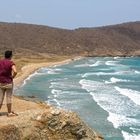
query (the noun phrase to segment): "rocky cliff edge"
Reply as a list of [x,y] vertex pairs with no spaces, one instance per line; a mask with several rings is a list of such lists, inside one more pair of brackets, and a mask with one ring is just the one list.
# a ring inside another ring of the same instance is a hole
[[5,112],[6,106],[4,106],[1,112],[0,121],[0,140],[103,140],[103,137],[98,133],[90,128],[78,117],[76,113],[51,106],[47,105],[48,104],[37,102],[39,103],[28,101],[14,97],[14,105],[13,105],[16,110],[18,114],[18,116],[12,117],[7,117]]

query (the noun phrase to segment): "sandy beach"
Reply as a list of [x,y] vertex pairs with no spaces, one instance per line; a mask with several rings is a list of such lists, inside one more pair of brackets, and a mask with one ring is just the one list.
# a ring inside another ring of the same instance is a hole
[[20,83],[21,85],[23,81],[30,75],[38,69],[42,67],[47,67],[56,65],[60,65],[63,64],[68,63],[75,60],[82,58],[80,57],[81,56],[69,59],[63,60],[64,61],[54,62],[40,63],[33,63],[26,65],[23,67],[22,68],[20,73],[18,75],[20,76],[17,76],[14,80],[14,84],[16,87],[20,85]]

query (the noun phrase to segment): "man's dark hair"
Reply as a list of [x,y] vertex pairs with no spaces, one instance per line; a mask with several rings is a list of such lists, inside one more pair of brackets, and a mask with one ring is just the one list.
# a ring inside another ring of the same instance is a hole
[[7,50],[6,52],[5,50],[5,58],[11,58],[12,56],[12,51]]

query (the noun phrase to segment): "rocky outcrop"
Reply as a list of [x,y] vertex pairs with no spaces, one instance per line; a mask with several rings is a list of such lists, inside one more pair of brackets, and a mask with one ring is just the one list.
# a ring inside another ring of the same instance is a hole
[[3,140],[20,140],[21,138],[21,133],[19,129],[16,125],[8,124],[10,125],[1,126],[0,129],[0,139]]
[[46,109],[42,109],[29,111],[19,114],[19,116],[9,119],[5,125],[0,127],[0,136],[1,140],[103,140],[102,136],[95,131],[91,129],[74,113],[70,111],[66,111],[62,109],[58,109],[53,107],[47,107]]

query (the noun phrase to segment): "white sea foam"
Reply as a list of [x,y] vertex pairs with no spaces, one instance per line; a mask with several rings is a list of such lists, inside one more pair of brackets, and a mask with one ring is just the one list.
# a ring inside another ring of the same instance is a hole
[[116,57],[113,58],[115,59],[119,59],[121,57],[118,56]]
[[59,68],[53,69],[45,67],[43,67],[41,68],[33,73],[34,74],[29,75],[23,82],[22,86],[24,86],[27,82],[29,80],[33,77],[37,75],[41,75],[52,74],[60,74],[58,73],[62,71],[63,70]]
[[87,63],[83,64],[73,66],[78,68],[79,67],[89,67],[91,65]]
[[99,82],[89,80],[83,79],[78,82],[82,85],[82,88],[87,90],[88,92],[96,90],[96,86],[97,87],[101,86],[101,83]]
[[128,133],[124,131],[122,131],[123,136],[125,140],[140,140],[140,133],[139,135],[133,134]]
[[135,70],[134,72],[137,74],[140,74],[140,71]]
[[90,65],[90,67],[94,67],[99,66],[101,62],[100,61],[96,61],[95,63]]
[[114,77],[112,77],[111,76],[110,81],[105,81],[106,84],[112,83],[123,82],[129,82],[130,80],[123,79],[119,79]]
[[115,128],[119,128],[121,126],[129,126],[134,125],[139,126],[140,125],[140,121],[136,119],[127,117],[123,115],[113,113],[109,112],[109,116],[108,116],[107,120],[113,123],[113,125]]
[[54,70],[50,70],[49,69],[48,74],[59,74],[54,71]]
[[58,94],[62,92],[62,90],[51,89],[53,90],[51,91],[53,95],[54,94]]
[[94,75],[100,76],[101,75],[119,75],[123,73],[124,72],[89,72],[91,73],[86,73],[82,75],[83,78],[86,77]]
[[47,67],[43,67],[39,69],[38,72],[41,73],[47,73],[48,69]]
[[56,105],[61,106],[59,102],[55,99],[52,99],[58,104]]
[[131,127],[129,128],[135,133],[136,132],[140,133],[140,129],[139,128],[135,128]]
[[116,90],[111,87],[105,87],[105,85],[103,83],[89,80],[82,79],[79,83],[81,84],[83,89],[86,89],[97,103],[100,106],[106,111],[109,113],[109,117],[106,119],[112,123],[115,128],[120,128],[122,126],[128,126],[126,127],[133,126],[138,126],[140,125],[140,121],[134,118],[128,117],[128,111],[130,116],[135,114],[137,111],[136,111],[131,108],[134,108],[137,110],[137,107],[136,109],[135,106],[132,107],[131,103],[128,103],[131,105],[129,106],[127,108],[125,100],[123,103],[122,101],[123,97],[119,94],[113,91],[115,91]]
[[70,107],[74,105],[74,108],[77,108],[78,110],[78,106],[75,106],[76,105],[82,101],[79,99],[74,99],[76,100],[72,99],[74,100],[62,100],[61,99],[60,104],[64,106],[66,105],[67,106],[68,105]]
[[24,86],[27,82],[29,80],[36,75],[38,75],[38,72],[36,70],[35,72],[27,77],[23,82],[22,86]]
[[59,107],[62,105],[57,101],[59,100],[53,99],[51,100],[44,101],[47,102],[45,103],[51,104],[51,102],[57,103],[55,104]]
[[58,97],[61,93],[62,95],[62,90],[60,90],[52,89],[51,92],[54,96],[54,97]]
[[[140,120],[139,120],[132,118],[127,117],[122,115],[109,112],[109,116],[108,119],[107,117],[108,121],[112,122],[114,127],[117,128],[119,128],[121,126],[134,126],[139,127],[140,125]],[[130,127],[129,129],[130,129],[134,132],[132,133],[133,134],[122,131],[123,136],[125,140],[138,140],[140,139],[140,135],[136,135],[136,134],[135,132],[140,130]]]
[[126,120],[126,117],[124,116],[118,115],[114,113],[109,112],[109,115],[107,119],[110,123],[111,121],[115,129],[116,128],[117,128],[122,125],[122,120]]
[[140,105],[140,92],[138,91],[133,90],[129,89],[126,89],[115,86],[114,88],[118,91],[119,91],[119,93],[128,97],[135,103],[138,105]]
[[100,70],[105,71],[107,71],[111,69],[109,68],[100,68]]
[[62,81],[64,82],[59,81],[61,82],[56,81],[58,82],[53,82],[49,83],[52,84],[48,87],[52,89],[58,89],[56,88],[60,89],[64,88],[62,89],[68,89],[77,88],[78,85],[74,83],[72,82],[74,81],[71,82]]
[[100,65],[101,63],[101,61],[98,61],[94,62],[94,64],[90,64],[86,63],[84,64],[76,65],[73,67],[95,67]]
[[63,70],[59,69],[48,69],[47,74],[60,74],[58,73]]
[[118,61],[108,61],[104,63],[107,65],[112,66],[118,65],[117,64]]
[[107,81],[105,81],[105,84],[109,84],[113,82]]
[[126,82],[130,80],[120,79],[113,77],[111,77],[110,81],[113,83],[120,82]]
[[[114,127],[117,128],[119,128],[121,126],[132,126],[130,125],[134,126],[132,125],[139,126],[140,125],[140,121],[133,118],[130,118],[122,115],[111,113],[109,111],[109,115],[108,119],[107,117],[108,121],[112,122]],[[133,134],[135,133],[133,130],[134,133],[130,134],[132,133],[128,133],[124,131],[122,131],[123,136],[125,140],[140,140],[140,135]],[[129,129],[134,129],[132,127]]]
[[97,72],[96,75],[118,75],[122,73],[123,72],[112,72],[108,73],[104,72]]
[[102,107],[103,109],[109,113],[109,115],[107,119],[107,120],[113,124],[114,128],[121,128],[123,126],[130,128],[128,127],[132,126],[139,127],[140,125],[140,120],[130,117],[126,116],[129,114],[130,115],[134,115],[133,113],[133,109],[131,112],[131,107],[129,112],[129,107],[127,108],[121,103],[122,101],[122,99],[119,99],[118,101],[119,96],[113,95],[112,96],[109,92],[109,95],[104,93],[98,94],[100,93],[91,92],[90,93],[95,101],[96,101],[98,105]]
[[59,68],[55,69],[53,69],[49,68],[51,69],[44,67],[42,68],[41,68],[33,73],[34,74],[29,75],[23,82],[22,86],[24,86],[27,82],[29,80],[33,77],[37,75],[41,75],[52,74],[60,74],[58,72],[62,71],[62,69],[57,69]]
[[91,75],[94,75],[94,73],[86,73],[81,76],[83,78],[87,77]]
[[62,71],[62,69],[58,68],[54,68],[56,69],[52,68],[48,68],[44,67],[38,70],[39,75],[40,74],[60,74],[58,73]]

